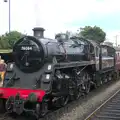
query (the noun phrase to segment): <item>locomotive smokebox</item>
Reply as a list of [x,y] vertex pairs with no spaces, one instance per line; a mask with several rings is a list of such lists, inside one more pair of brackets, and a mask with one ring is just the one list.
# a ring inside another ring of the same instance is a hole
[[38,38],[43,38],[44,37],[44,33],[45,29],[41,27],[35,27],[33,30],[33,35]]

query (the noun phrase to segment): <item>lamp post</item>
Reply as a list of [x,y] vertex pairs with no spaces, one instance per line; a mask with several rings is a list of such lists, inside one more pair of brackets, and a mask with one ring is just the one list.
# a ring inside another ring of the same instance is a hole
[[4,0],[4,2],[8,2],[9,4],[9,23],[8,21],[9,25],[9,32],[10,34],[11,22],[11,8],[10,4],[11,0]]

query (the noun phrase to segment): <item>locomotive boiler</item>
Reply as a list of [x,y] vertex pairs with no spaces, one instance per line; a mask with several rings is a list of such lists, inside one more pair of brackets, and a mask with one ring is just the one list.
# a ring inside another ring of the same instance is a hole
[[[94,42],[87,40],[83,38],[73,37],[69,39],[65,34],[57,34],[55,39],[44,38],[44,28],[36,28],[32,30],[34,31],[34,36],[25,36],[16,42],[13,48],[13,53],[14,61],[8,63],[4,81],[3,86],[0,90],[0,108],[4,109],[3,108],[5,104],[5,109],[9,112],[15,112],[20,115],[23,111],[30,112],[34,113],[37,117],[44,116],[47,112],[50,109],[54,106],[59,107],[64,106],[69,102],[67,101],[77,99],[84,94],[88,94],[92,85],[99,85],[99,81],[103,81],[103,79],[97,79],[97,77],[106,72],[108,76],[114,73],[114,65],[111,66],[109,61],[109,66],[106,67],[106,69],[102,68],[102,57],[101,50],[102,47]],[[114,51],[111,47],[110,56],[114,58]]]
[[20,39],[15,45],[13,49],[13,53],[15,57],[15,62],[18,67],[23,71],[30,72],[34,72],[39,70],[45,63],[50,62],[58,62],[56,63],[64,62],[79,61],[88,60],[86,54],[87,53],[88,55],[89,50],[88,46],[89,44],[87,40],[82,39],[78,41],[73,41],[75,40],[67,39],[63,34],[59,39],[55,40],[57,39],[53,40],[48,38],[39,38],[37,35],[37,38],[36,38],[32,36],[26,36]]

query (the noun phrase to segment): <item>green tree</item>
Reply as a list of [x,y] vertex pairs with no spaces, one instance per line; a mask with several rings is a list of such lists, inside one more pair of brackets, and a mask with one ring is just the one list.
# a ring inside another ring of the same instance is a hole
[[12,31],[9,33],[5,33],[5,34],[0,36],[0,49],[9,49],[13,48],[14,43],[22,37],[24,35],[21,33],[16,31]]
[[7,40],[6,36],[1,36],[0,39],[0,49],[9,49],[10,47],[10,46]]
[[4,38],[6,42],[7,41],[9,45],[10,48],[13,48],[14,43],[18,40],[23,36],[23,34],[17,31],[12,31],[9,33],[5,33],[5,34]]
[[98,43],[104,42],[106,37],[106,33],[99,27],[95,26],[94,27],[88,26],[83,27],[85,28],[81,28],[81,30],[79,34],[79,35],[84,37],[85,38],[96,41]]
[[0,49],[9,49],[10,47],[10,46],[5,35],[1,35],[3,36],[0,36]]

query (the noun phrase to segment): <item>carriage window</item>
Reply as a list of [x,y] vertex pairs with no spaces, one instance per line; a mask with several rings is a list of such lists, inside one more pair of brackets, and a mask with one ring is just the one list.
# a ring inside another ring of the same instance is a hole
[[90,53],[94,53],[95,51],[94,52],[94,48],[91,44],[90,47]]
[[102,56],[108,56],[107,53],[108,55],[107,50],[106,48],[102,48]]

